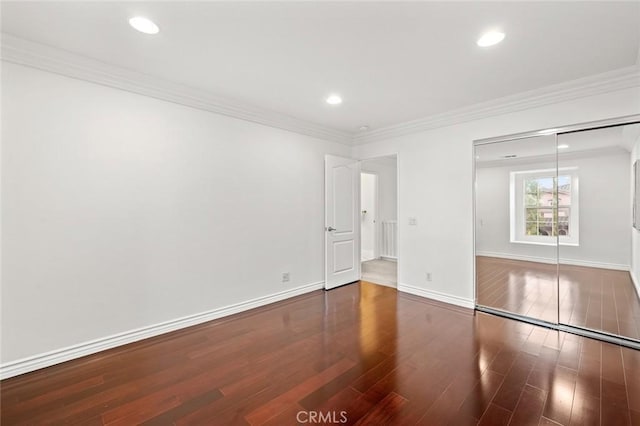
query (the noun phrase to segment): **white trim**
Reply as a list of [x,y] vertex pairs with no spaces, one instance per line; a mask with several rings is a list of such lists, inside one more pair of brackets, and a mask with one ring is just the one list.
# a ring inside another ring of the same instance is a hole
[[376,278],[375,280],[364,278],[362,278],[361,281],[365,281],[365,282],[373,284],[392,288],[397,289],[397,283],[394,282],[389,280],[381,279]]
[[[500,258],[504,259],[526,261],[549,264],[556,264],[556,258],[551,258],[505,253],[477,251],[475,256],[482,256]],[[628,265],[602,262],[583,260],[560,258],[560,264],[566,265],[590,267],[596,268],[626,271],[630,271],[630,266]]]
[[29,41],[10,35],[2,33],[1,60],[31,67],[66,76],[95,83],[170,102],[294,132],[305,135],[344,144],[351,145],[351,135],[345,132],[244,103],[231,99],[218,96],[186,86],[124,68],[112,65],[60,49]]
[[398,291],[407,293],[434,300],[470,309],[474,309],[475,305],[473,300],[439,292],[437,291],[421,288],[406,284],[399,283],[397,287]]
[[349,145],[358,145],[446,126],[524,110],[584,97],[640,86],[640,66],[632,66],[508,96],[407,122],[365,132],[356,135],[230,99],[134,71],[115,66],[53,47],[25,40],[2,32],[1,37],[2,49],[1,60],[35,68],[155,98],[195,108],[229,116],[322,139]]
[[636,294],[639,299],[640,297],[640,279],[635,277],[635,276],[632,270],[629,271],[629,272],[633,283],[636,290]]
[[[523,241],[513,240],[509,243],[516,244],[532,245],[541,246],[554,247],[558,245],[555,242],[547,243],[539,241]],[[560,242],[559,245],[562,246],[575,247],[579,247],[579,244],[572,243]]]
[[434,115],[362,133],[353,137],[354,146],[420,132],[428,130],[515,112],[600,94],[640,86],[640,66],[635,65],[611,71],[512,95]]
[[148,326],[81,343],[14,361],[8,362],[0,365],[0,379],[4,379],[33,371],[116,347],[188,327],[203,323],[259,307],[324,288],[324,282],[316,282],[280,292],[200,313],[179,318]]
[[383,260],[394,262],[398,263],[397,262],[397,257],[383,256],[378,257]]

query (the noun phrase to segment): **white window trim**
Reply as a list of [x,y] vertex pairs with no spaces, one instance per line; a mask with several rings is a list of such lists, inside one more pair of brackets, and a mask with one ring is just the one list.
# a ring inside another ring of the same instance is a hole
[[[579,181],[577,171],[578,167],[565,167],[556,169],[548,169],[517,171],[510,172],[510,242],[520,244],[529,244],[549,246],[554,246],[558,243],[564,246],[579,246]],[[571,176],[570,236],[559,236],[557,241],[555,236],[530,236],[525,233],[526,214],[524,206],[524,177],[530,177],[555,176],[557,171],[557,175],[566,174]]]

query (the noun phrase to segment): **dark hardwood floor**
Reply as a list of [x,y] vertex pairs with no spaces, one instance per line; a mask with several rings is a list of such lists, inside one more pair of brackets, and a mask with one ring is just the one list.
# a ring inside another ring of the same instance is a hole
[[244,424],[286,425],[291,424],[343,424],[421,424],[428,425],[575,424],[640,425],[640,352],[572,335],[430,301],[364,282],[326,292],[319,291],[258,309],[100,353],[1,382],[2,425],[26,424],[219,425]]
[[[640,340],[640,300],[633,286],[629,272],[579,266],[565,265],[559,266],[533,262],[478,256],[477,261],[478,303],[484,305],[556,323],[559,315],[559,323],[583,327]],[[557,295],[559,295],[560,306],[558,311]],[[559,271],[559,280],[556,278]]]

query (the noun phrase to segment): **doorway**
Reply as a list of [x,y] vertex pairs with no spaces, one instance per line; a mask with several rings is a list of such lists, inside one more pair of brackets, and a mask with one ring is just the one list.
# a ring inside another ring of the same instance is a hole
[[361,266],[361,280],[397,288],[397,192],[397,157],[394,155],[363,160],[361,164],[360,195],[360,222],[361,250],[360,254]]
[[376,241],[378,237],[375,227],[376,226],[378,187],[378,178],[377,174],[362,171],[361,176],[361,262],[364,262],[376,259],[378,257]]

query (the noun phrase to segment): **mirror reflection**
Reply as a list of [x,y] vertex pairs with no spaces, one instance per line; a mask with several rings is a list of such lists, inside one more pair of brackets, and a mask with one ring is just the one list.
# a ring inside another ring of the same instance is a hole
[[557,235],[561,231],[555,218],[556,210],[555,200],[557,191],[556,174],[556,144],[555,135],[551,135],[477,146],[475,150],[476,160],[476,248],[477,304],[553,323],[558,322],[557,287]]
[[476,176],[476,301],[478,305],[556,324],[560,323],[640,341],[640,232],[633,227],[633,211],[635,187],[634,164],[640,157],[640,123],[477,145],[475,149]]
[[634,124],[558,135],[558,172],[567,176],[572,185],[566,187],[558,186],[574,198],[566,207],[565,215],[561,217],[559,205],[558,222],[565,221],[569,227],[565,243],[560,239],[559,254],[559,278],[560,322],[566,324],[636,339],[640,338],[640,302],[632,277],[632,256],[640,257],[640,252],[632,249],[632,238],[637,232],[632,225],[632,181],[633,163],[638,154],[640,125]]

